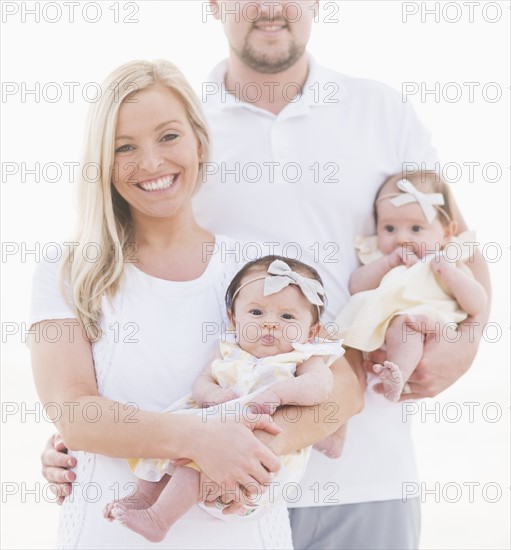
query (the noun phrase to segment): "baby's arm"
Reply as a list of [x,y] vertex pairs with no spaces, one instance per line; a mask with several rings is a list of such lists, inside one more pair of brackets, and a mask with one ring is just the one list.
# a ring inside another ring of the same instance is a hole
[[[234,391],[228,388],[222,388],[215,380],[212,375],[211,367],[209,364],[197,378],[193,387],[192,394],[195,401],[202,407],[206,407],[211,405],[223,403],[238,398]],[[217,358],[220,357],[219,353]]]
[[257,395],[250,403],[253,410],[260,413],[273,414],[276,408],[281,405],[292,404],[302,406],[313,405],[326,401],[330,396],[333,390],[333,375],[327,363],[327,358],[322,356],[313,356],[296,367],[296,377],[275,383],[266,390]]
[[487,294],[483,286],[477,281],[469,268],[463,264],[456,264],[447,260],[443,257],[431,261],[431,267],[443,282],[453,295],[462,310],[469,315],[474,316],[479,314],[484,311],[487,306],[488,298]]
[[383,277],[393,268],[403,264],[409,266],[413,265],[418,259],[412,250],[406,249],[406,247],[397,247],[394,251],[366,265],[362,265],[355,270],[350,277],[349,288],[350,293],[353,294],[363,291],[374,289],[378,287]]

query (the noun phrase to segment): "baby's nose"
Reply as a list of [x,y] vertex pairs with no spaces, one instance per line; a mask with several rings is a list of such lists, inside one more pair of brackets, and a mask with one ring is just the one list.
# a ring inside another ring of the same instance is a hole
[[268,321],[262,323],[263,328],[271,329],[275,329],[278,328],[279,324],[278,322]]

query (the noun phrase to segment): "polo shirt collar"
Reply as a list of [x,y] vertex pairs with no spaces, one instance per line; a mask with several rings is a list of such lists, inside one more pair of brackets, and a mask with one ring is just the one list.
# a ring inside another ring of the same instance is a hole
[[[290,117],[308,113],[310,108],[328,106],[333,104],[325,90],[332,85],[332,72],[317,63],[312,55],[308,54],[309,66],[309,72],[300,97],[297,101],[289,103],[277,116]],[[214,67],[202,89],[202,100],[204,104],[210,105],[221,110],[242,108],[272,117],[277,117],[273,113],[249,103],[240,100],[225,90],[225,76],[228,65],[226,58]],[[337,99],[344,94],[336,94]]]

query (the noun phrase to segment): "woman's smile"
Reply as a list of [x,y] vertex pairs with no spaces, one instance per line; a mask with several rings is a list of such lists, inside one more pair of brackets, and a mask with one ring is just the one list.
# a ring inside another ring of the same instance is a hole
[[168,189],[173,186],[178,176],[177,174],[171,174],[148,180],[142,181],[136,184],[139,188],[146,192],[150,192],[161,191]]

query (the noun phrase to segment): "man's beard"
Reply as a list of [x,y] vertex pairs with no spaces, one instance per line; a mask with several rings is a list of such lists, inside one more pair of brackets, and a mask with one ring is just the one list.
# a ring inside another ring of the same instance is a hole
[[249,67],[258,72],[268,74],[274,74],[282,72],[295,64],[303,54],[305,50],[305,46],[299,46],[294,41],[290,43],[288,50],[279,56],[268,55],[257,51],[249,44],[247,39],[242,47],[241,51],[237,52],[240,59]]

